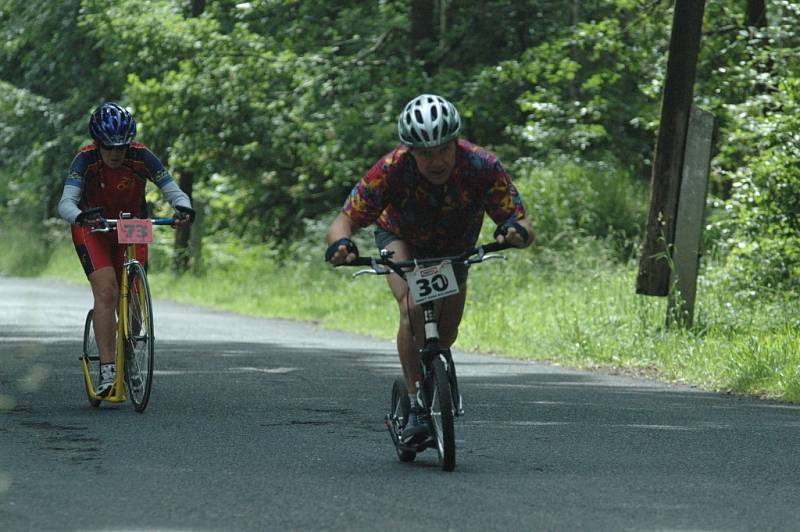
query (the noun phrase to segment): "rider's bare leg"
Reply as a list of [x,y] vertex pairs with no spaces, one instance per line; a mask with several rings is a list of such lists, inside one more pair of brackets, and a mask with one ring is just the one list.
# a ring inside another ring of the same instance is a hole
[[88,276],[94,298],[94,306],[93,317],[95,337],[98,345],[101,364],[114,363],[116,348],[116,311],[118,299],[118,285],[115,270],[111,267],[104,267],[93,272]]

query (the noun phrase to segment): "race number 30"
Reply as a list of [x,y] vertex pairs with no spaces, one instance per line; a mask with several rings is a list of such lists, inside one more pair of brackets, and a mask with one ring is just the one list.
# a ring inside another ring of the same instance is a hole
[[448,262],[444,262],[438,265],[425,267],[420,267],[407,274],[407,279],[410,292],[415,302],[419,304],[449,296],[459,292],[458,284],[456,280],[452,263]]

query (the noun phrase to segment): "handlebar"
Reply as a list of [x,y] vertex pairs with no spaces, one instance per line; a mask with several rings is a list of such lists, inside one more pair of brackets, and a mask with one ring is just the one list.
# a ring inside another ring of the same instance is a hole
[[[405,278],[405,268],[438,264],[448,260],[454,263],[462,263],[467,266],[493,259],[505,259],[504,255],[496,254],[495,252],[515,247],[508,243],[491,242],[476,247],[454,256],[422,258],[403,261],[395,261],[391,259],[391,255],[376,257],[357,257],[352,262],[339,264],[335,266],[370,266],[371,270],[361,270],[353,275],[357,276],[365,274],[387,275],[392,271]],[[379,268],[383,265],[387,268]]]
[[[173,217],[171,218],[160,218],[150,219],[150,222],[154,225],[171,225],[177,221],[177,219]],[[110,228],[117,226],[118,219],[105,219],[101,219],[102,223]]]
[[[99,227],[91,229],[91,232],[109,232],[116,228],[119,219],[112,219],[100,218],[101,224],[102,222],[102,227]],[[173,225],[178,219],[174,217],[169,218],[160,218],[148,219],[154,225]]]

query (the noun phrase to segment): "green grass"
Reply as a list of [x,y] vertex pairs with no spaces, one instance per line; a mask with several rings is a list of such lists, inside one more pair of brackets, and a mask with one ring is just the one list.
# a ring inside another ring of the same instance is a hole
[[[800,305],[795,298],[755,297],[751,294],[731,292],[721,271],[707,267],[699,285],[694,327],[690,330],[665,327],[666,300],[634,294],[636,264],[623,265],[611,259],[600,241],[578,240],[570,251],[525,250],[505,252],[509,260],[481,264],[470,273],[468,304],[457,345],[462,350],[498,353],[505,356],[549,361],[566,366],[635,375],[695,385],[705,389],[779,398],[800,403]],[[168,274],[168,243],[153,246],[151,268],[152,291],[158,297],[253,315],[315,321],[323,327],[373,335],[385,339],[394,338],[398,313],[383,278],[371,277],[351,278],[352,268],[333,269],[322,263],[320,249],[296,249],[294,257],[313,257],[276,262],[274,251],[262,246],[206,245],[207,271],[203,276]],[[40,274],[76,282],[86,282],[69,243],[63,239]]]

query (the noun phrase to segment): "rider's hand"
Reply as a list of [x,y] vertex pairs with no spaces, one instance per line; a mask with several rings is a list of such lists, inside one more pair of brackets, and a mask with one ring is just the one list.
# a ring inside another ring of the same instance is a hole
[[79,212],[75,220],[75,224],[92,229],[100,227],[103,225],[103,219],[101,214],[102,208],[100,207],[96,207]]
[[195,211],[189,207],[179,206],[175,206],[176,213],[175,218],[174,226],[177,227],[184,226],[190,224],[194,221],[195,215]]
[[495,238],[498,243],[502,244],[506,242],[514,247],[521,248],[525,246],[529,238],[528,231],[517,222],[507,222],[497,227],[494,233]]
[[357,258],[359,253],[356,244],[348,238],[341,238],[328,247],[325,253],[325,258],[326,262],[330,262],[334,265],[339,265],[351,262]]

